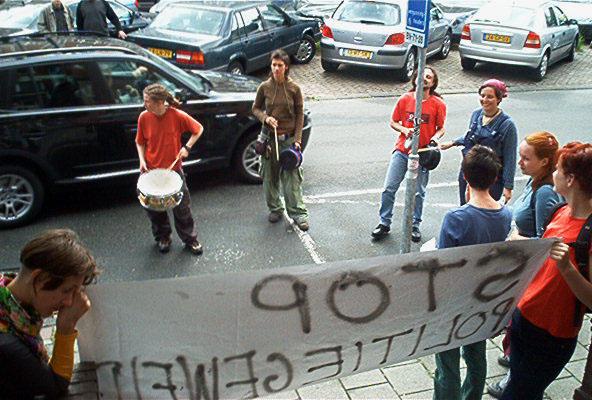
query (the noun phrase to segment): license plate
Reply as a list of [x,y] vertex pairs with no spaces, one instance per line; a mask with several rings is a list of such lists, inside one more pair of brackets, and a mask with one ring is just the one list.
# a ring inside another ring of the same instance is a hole
[[158,56],[165,58],[169,58],[169,59],[173,57],[173,53],[171,50],[158,48],[148,48],[149,51]]
[[483,36],[483,40],[486,41],[499,43],[510,44],[511,40],[511,37],[507,35],[501,35],[497,34],[485,33]]
[[346,54],[348,56],[357,58],[361,58],[370,59],[372,56],[372,52],[359,50],[351,49],[347,49]]

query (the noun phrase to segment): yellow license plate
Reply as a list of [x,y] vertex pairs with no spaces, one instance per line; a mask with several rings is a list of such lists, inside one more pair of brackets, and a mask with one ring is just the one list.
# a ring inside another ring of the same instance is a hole
[[346,54],[348,56],[352,57],[370,59],[372,55],[372,52],[359,50],[351,49],[347,49]]
[[501,35],[497,34],[485,33],[483,37],[483,41],[495,42],[499,43],[510,44],[511,40],[511,37],[507,35]]
[[171,58],[173,57],[173,53],[171,50],[158,48],[148,48],[149,51],[158,56],[165,58]]

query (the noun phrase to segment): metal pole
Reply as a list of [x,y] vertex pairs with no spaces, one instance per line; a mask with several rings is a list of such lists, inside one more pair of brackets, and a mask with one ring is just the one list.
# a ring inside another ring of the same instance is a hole
[[415,205],[415,199],[419,169],[419,160],[418,151],[421,121],[424,79],[423,80],[425,66],[426,52],[426,48],[418,48],[418,76],[415,95],[416,102],[414,118],[414,129],[411,150],[409,157],[406,178],[405,206],[403,216],[402,237],[400,249],[401,254],[410,252],[413,212]]

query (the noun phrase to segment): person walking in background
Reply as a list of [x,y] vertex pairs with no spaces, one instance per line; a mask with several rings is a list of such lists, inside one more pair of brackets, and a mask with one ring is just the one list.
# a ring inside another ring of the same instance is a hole
[[[415,98],[415,92],[417,85],[417,70],[412,78],[412,88],[398,99],[393,111],[389,125],[399,136],[391,156],[384,183],[379,214],[380,222],[371,234],[374,239],[379,240],[389,234],[391,224],[396,193],[407,172],[408,155],[411,149],[411,141],[414,130]],[[440,139],[445,133],[444,125],[446,118],[446,105],[436,90],[438,86],[438,73],[432,66],[426,66],[423,78],[424,82],[423,91],[422,111],[419,142],[419,148],[426,147],[433,138]],[[429,178],[429,170],[420,166],[418,175],[412,229],[412,241],[417,242],[421,241],[421,234],[419,228],[421,221],[425,193]]]
[[[495,184],[501,165],[499,158],[491,148],[475,144],[466,154],[462,162],[461,172],[468,185],[468,202],[464,205],[448,211],[443,220],[438,243],[438,249],[448,248],[504,241],[511,229],[512,214],[508,208],[499,204],[490,194],[491,186]],[[486,358],[486,340],[435,354],[436,368],[434,379],[434,400],[477,400],[482,398],[487,369]],[[461,387],[460,362],[461,351],[467,366],[466,377]]]
[[[510,201],[512,194],[516,167],[517,139],[517,128],[511,117],[504,112],[499,106],[503,98],[507,97],[507,88],[504,82],[496,79],[491,79],[484,82],[478,90],[481,107],[473,112],[471,116],[467,133],[453,141],[441,143],[441,149],[445,150],[453,146],[464,146],[462,151],[463,157],[474,145],[479,144],[492,148],[501,160],[502,164],[502,169],[497,181],[491,188],[491,196],[498,201],[503,196],[506,203]],[[465,192],[467,186],[461,171],[458,176],[460,204],[466,204]]]
[[65,33],[74,31],[74,26],[72,16],[69,9],[62,4],[61,0],[52,0],[48,6],[44,8],[38,20],[38,32],[63,32]]
[[[280,183],[287,213],[301,230],[306,232],[309,228],[308,212],[304,203],[302,192],[303,172],[301,167],[288,170],[281,168],[277,155],[294,145],[300,151],[302,146],[302,132],[304,121],[304,109],[302,93],[300,87],[289,77],[290,57],[282,50],[275,50],[271,56],[271,76],[258,87],[256,97],[252,107],[252,112],[263,125],[258,141],[265,144],[261,156],[260,174],[263,180],[263,189],[267,206],[269,210],[268,221],[274,223],[279,221],[284,209],[280,196]],[[277,131],[277,149],[274,137]]]
[[[54,399],[65,393],[73,373],[75,340],[78,334],[76,327],[79,319],[92,307],[83,287],[94,281],[98,273],[96,262],[88,250],[73,231],[65,229],[57,229],[44,232],[27,243],[20,253],[21,268],[19,274],[0,274],[0,398],[8,400]],[[50,359],[40,333],[44,319],[57,312],[53,352]]]
[[78,31],[85,31],[92,32],[109,37],[109,33],[107,21],[108,20],[115,26],[117,37],[124,40],[127,36],[123,30],[120,22],[116,14],[106,0],[81,0],[77,7],[76,16],[76,23]]

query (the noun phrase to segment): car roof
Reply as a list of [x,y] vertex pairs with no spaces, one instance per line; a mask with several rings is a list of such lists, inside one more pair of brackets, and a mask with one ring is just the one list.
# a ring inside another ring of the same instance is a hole
[[238,0],[173,0],[166,6],[184,4],[182,5],[205,6],[210,8],[214,8],[228,10],[236,10],[248,8],[256,5],[269,4],[269,1],[259,0],[248,0],[244,1]]

